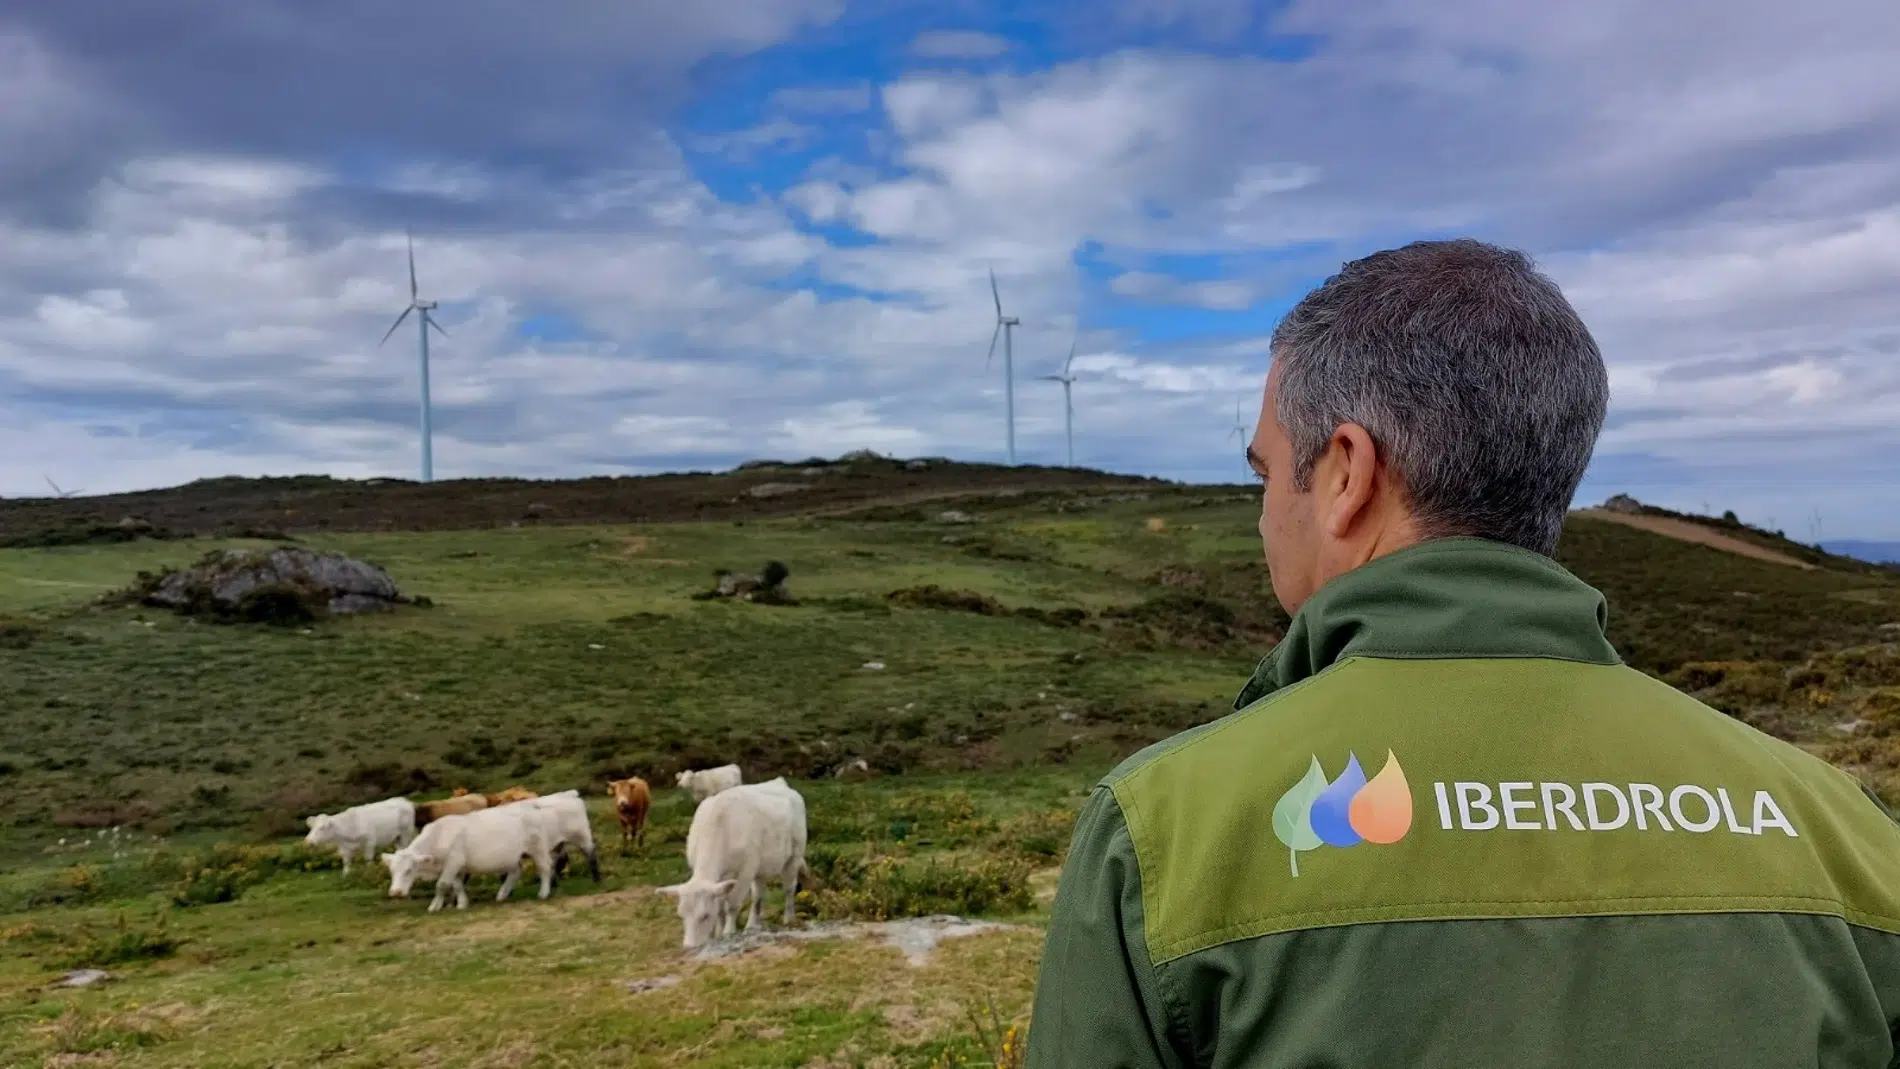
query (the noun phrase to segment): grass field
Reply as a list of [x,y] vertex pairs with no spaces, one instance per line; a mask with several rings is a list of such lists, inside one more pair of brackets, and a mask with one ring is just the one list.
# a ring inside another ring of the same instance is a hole
[[[477,531],[302,533],[305,543],[373,560],[434,607],[292,628],[216,625],[93,602],[142,571],[185,564],[222,542],[198,539],[0,550],[0,1065],[918,1065],[979,1044],[966,1010],[988,998],[1006,1020],[1026,1012],[1046,898],[1083,791],[1121,755],[1220,713],[1285,625],[1260,563],[1249,495],[1184,488],[1110,494],[1027,494],[956,503],[974,522],[946,522],[941,503],[890,502],[840,514],[697,523],[501,527]],[[1900,764],[1900,661],[1891,651],[1900,593],[1893,575],[1839,564],[1801,571],[1586,518],[1574,520],[1559,558],[1610,595],[1612,638],[1632,663],[1861,772],[1891,793]],[[401,791],[417,799],[515,784],[589,794],[603,845],[616,837],[600,785],[619,774],[646,775],[660,798],[645,855],[605,845],[602,885],[571,875],[545,904],[529,881],[501,906],[481,882],[468,912],[424,916],[424,900],[387,900],[375,867],[344,880],[329,861],[294,846],[304,814]],[[677,769],[734,760],[755,780],[785,773],[809,799],[817,887],[798,907],[815,922],[956,913],[1017,925],[943,942],[919,965],[872,935],[766,946],[729,959],[685,958],[670,903],[647,889],[680,878],[689,801],[669,786]],[[788,564],[793,605],[692,600],[719,567],[753,572],[772,559]],[[83,991],[46,986],[79,965],[103,965],[118,979]],[[840,782],[829,773],[861,757],[874,778]]]

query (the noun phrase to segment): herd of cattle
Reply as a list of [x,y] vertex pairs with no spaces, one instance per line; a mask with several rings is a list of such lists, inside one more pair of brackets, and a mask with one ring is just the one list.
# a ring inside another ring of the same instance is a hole
[[[347,877],[353,858],[369,861],[386,844],[396,848],[379,856],[390,877],[389,896],[406,898],[417,879],[435,883],[429,912],[439,911],[452,891],[459,910],[469,905],[465,882],[470,875],[500,875],[503,879],[496,901],[506,901],[519,880],[524,858],[533,861],[544,900],[565,869],[570,845],[583,853],[595,882],[600,878],[597,851],[585,801],[572,789],[544,796],[517,786],[491,795],[458,790],[450,799],[417,803],[400,796],[307,818],[306,843],[336,848]],[[683,883],[656,888],[676,901],[687,950],[736,931],[738,914],[750,898],[747,929],[760,922],[767,881],[778,881],[785,889],[784,923],[791,924],[799,878],[806,873],[807,816],[802,796],[782,778],[747,785],[736,763],[715,768],[681,772],[675,783],[696,801],[684,850],[692,875]],[[642,846],[652,793],[644,779],[633,777],[608,783],[624,842]]]

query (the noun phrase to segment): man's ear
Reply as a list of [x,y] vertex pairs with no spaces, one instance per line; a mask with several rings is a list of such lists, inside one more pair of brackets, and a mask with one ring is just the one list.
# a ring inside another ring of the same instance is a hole
[[1364,427],[1355,423],[1345,423],[1336,428],[1314,470],[1314,491],[1324,495],[1324,511],[1322,521],[1327,534],[1334,538],[1345,538],[1357,523],[1367,515],[1379,491],[1378,481],[1381,477],[1376,446]]

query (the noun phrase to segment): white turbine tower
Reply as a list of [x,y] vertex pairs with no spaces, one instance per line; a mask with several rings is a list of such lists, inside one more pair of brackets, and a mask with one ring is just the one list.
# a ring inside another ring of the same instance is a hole
[[1241,419],[1242,402],[1237,399],[1235,413],[1234,424],[1230,431],[1228,438],[1232,439],[1238,437],[1245,443],[1248,429]]
[[412,311],[418,313],[420,393],[421,481],[425,483],[432,481],[432,438],[429,372],[428,328],[433,327],[446,338],[448,333],[435,322],[430,312],[437,307],[437,302],[419,300],[412,235],[406,235],[408,239],[408,260],[411,301],[379,343],[379,348],[390,337]]
[[1075,464],[1073,448],[1073,416],[1071,388],[1076,379],[1070,370],[1075,354],[1077,338],[1073,342],[1061,374],[1040,376],[1043,380],[1061,383],[1064,391],[1065,413],[1065,437],[1067,466],[1073,468]]
[[1016,464],[1013,392],[1013,330],[1021,321],[1017,318],[1004,315],[993,269],[989,273],[997,319],[985,367],[986,373],[993,358],[998,334],[1002,335],[1004,343],[1005,361],[1007,429],[1007,463],[1012,466]]

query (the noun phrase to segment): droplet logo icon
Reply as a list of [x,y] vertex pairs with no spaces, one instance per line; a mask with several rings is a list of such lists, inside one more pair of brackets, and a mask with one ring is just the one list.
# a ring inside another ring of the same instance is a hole
[[1389,749],[1383,767],[1369,782],[1354,753],[1349,753],[1346,769],[1330,785],[1316,755],[1304,776],[1277,801],[1273,821],[1276,837],[1290,849],[1292,876],[1299,876],[1298,854],[1325,845],[1346,849],[1363,841],[1381,845],[1398,842],[1408,833],[1414,812],[1409,785],[1395,755]]
[[1409,830],[1413,814],[1412,795],[1402,769],[1393,752],[1389,751],[1384,766],[1373,779],[1354,795],[1349,805],[1349,818],[1352,828],[1366,841],[1378,844],[1391,844],[1403,838]]
[[1349,818],[1349,808],[1355,796],[1368,783],[1355,755],[1349,755],[1347,767],[1335,781],[1312,802],[1310,820],[1314,831],[1326,845],[1343,848],[1356,845],[1363,837],[1354,830]]

